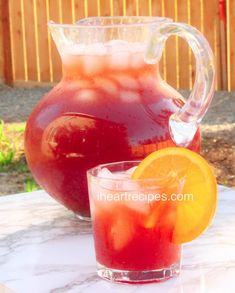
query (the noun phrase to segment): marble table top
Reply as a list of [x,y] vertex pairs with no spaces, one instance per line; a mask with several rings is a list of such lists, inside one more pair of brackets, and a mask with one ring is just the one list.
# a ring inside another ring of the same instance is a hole
[[215,220],[208,230],[196,240],[184,246],[182,266],[182,271],[179,277],[164,282],[141,285],[114,284],[99,278],[96,274],[95,258],[90,223],[81,222],[70,212],[56,202],[43,191],[39,191],[26,194],[11,195],[0,198],[0,293],[7,293],[7,286],[11,292],[24,293],[43,293],[102,292],[124,292],[137,293],[141,292],[196,293],[235,292],[235,190],[219,186],[219,202]]

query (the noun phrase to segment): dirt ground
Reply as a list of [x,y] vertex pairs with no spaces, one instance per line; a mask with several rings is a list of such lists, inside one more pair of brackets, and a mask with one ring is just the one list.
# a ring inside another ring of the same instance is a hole
[[27,191],[25,185],[27,181],[32,179],[32,176],[30,172],[22,172],[16,171],[13,171],[9,172],[0,172],[0,196],[5,195],[19,193]]
[[235,127],[232,131],[226,131],[219,133],[204,133],[202,141],[202,149],[201,154],[202,152],[203,157],[207,159],[213,168],[215,174],[217,178],[217,182],[220,184],[231,187],[235,187]]
[[[217,178],[217,183],[235,188],[235,93],[221,92],[217,92],[209,111],[203,121],[202,130],[202,154],[209,162],[212,165]],[[0,85],[0,119],[7,123],[27,121],[26,120],[32,109],[43,94],[51,88],[20,89],[14,88],[10,88]],[[32,176],[27,169],[22,172],[22,168],[12,166],[14,167],[6,172],[0,172],[0,195],[16,193],[25,191],[25,182],[32,179]],[[18,164],[25,166],[25,159],[23,155],[17,163]],[[187,91],[183,92],[184,96],[188,95]]]

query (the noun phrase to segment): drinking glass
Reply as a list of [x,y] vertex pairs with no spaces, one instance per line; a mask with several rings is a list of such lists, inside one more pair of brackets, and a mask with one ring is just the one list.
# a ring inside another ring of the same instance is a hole
[[139,161],[123,161],[99,165],[87,171],[89,196],[90,202],[98,275],[103,278],[117,282],[136,283],[142,283],[160,281],[167,279],[179,274],[180,270],[181,256],[181,245],[174,243],[174,231],[177,205],[176,201],[171,200],[171,196],[179,193],[182,189],[182,180],[174,177],[174,173],[164,177],[155,179],[131,180],[131,174],[139,163]]

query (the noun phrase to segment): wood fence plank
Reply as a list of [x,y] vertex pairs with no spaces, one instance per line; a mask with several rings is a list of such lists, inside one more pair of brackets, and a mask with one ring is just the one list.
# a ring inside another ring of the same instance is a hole
[[[123,1],[121,0],[122,1],[118,0],[110,0],[110,15],[114,14],[112,15],[115,16],[119,16],[123,15]],[[128,3],[128,1],[126,2]],[[128,6],[128,4],[126,5]]]
[[219,5],[219,1],[216,1],[215,6],[216,4],[216,9],[214,17],[214,48],[216,67],[216,90],[222,89],[223,88],[222,83],[222,63],[221,56],[222,58],[221,45],[221,40],[222,42],[220,24]]
[[149,14],[149,1],[147,0],[139,0],[139,15],[142,16],[148,16]]
[[74,0],[75,13],[76,21],[80,20],[80,19],[85,17],[85,10],[84,1],[80,0]]
[[226,18],[226,2],[219,1],[219,7],[220,13],[218,18],[220,34],[220,38],[219,42],[220,46],[220,63],[221,69],[220,67],[221,73],[221,89],[226,90],[227,90],[228,83],[227,72],[227,41]]
[[149,13],[148,11],[148,16],[152,16],[153,13],[152,8],[152,0],[148,0],[148,7]]
[[136,2],[132,0],[126,0],[126,15],[131,16],[137,15],[136,14]]
[[204,35],[208,41],[215,55],[216,47],[215,33],[216,25],[216,17],[215,17],[218,12],[218,1],[216,0],[209,0],[211,1],[204,0],[203,3],[203,19],[204,31]]
[[36,67],[37,61],[36,54],[35,29],[34,8],[33,0],[23,0],[24,9],[25,29],[25,38],[26,44],[25,42],[26,50],[27,68],[28,80],[35,81],[39,80],[38,79],[37,70],[37,65]]
[[61,0],[62,19],[62,23],[65,23],[69,24],[73,23],[72,10],[72,1],[70,0]]
[[[0,0],[0,81],[4,79],[4,50],[4,44],[3,46],[4,39],[3,35],[4,19],[5,18],[4,14],[6,2],[4,0]],[[10,53],[11,55],[11,50]]]
[[212,49],[214,49],[214,32],[215,22],[216,4],[217,0],[209,0],[211,1],[204,0],[203,3],[203,27],[204,25],[203,33],[204,35],[207,39]]
[[[202,34],[204,29],[203,20],[203,14],[202,12],[203,8],[200,1],[198,2],[199,1],[190,0],[189,5],[190,3],[190,24],[196,28],[197,28]],[[190,50],[190,57],[189,55],[190,63],[190,69],[189,84],[189,88],[191,89],[194,83],[195,78],[196,74],[196,70],[195,59],[192,52]]]
[[98,7],[97,3],[98,5],[97,1],[96,1],[92,0],[94,1],[88,1],[88,17],[97,16],[98,16]]
[[[152,16],[153,16],[157,17],[155,16],[161,17],[163,16],[162,5],[162,1],[160,0],[152,0]],[[164,75],[164,58],[161,58],[160,62],[159,63],[159,67],[160,73],[163,77]]]
[[100,0],[100,4],[101,16],[110,16],[111,14],[111,9],[110,0]]
[[[166,80],[172,87],[177,88],[177,54],[176,39],[175,37],[171,37],[167,42],[166,44],[165,51],[166,73]],[[165,16],[175,20],[175,1],[177,0],[164,0],[165,14]]]
[[9,5],[8,1],[1,0],[0,3],[0,79],[3,79],[6,84],[11,85],[12,85],[13,81],[12,62],[12,56],[11,51],[12,51],[10,35],[10,20]]
[[23,42],[22,21],[21,0],[9,0],[10,21],[11,25],[11,30],[12,50],[13,72],[13,79],[16,80],[25,80],[26,76],[25,75],[24,53]]
[[162,10],[162,1],[160,0],[152,0],[152,16],[159,16],[161,17],[163,15]]
[[235,41],[235,0],[228,0],[227,3],[227,34],[228,46],[227,51],[228,59],[227,57],[228,63],[227,62],[228,68],[228,90],[235,90]]
[[[178,68],[179,76],[179,88],[182,89],[187,89],[190,87],[189,78],[190,74],[189,73],[189,62],[190,64],[189,55],[189,47],[186,41],[185,41],[181,38],[179,38],[178,42],[179,49],[179,53],[178,58],[179,58],[178,62],[179,70]],[[178,4],[177,19],[178,22],[189,23],[188,6],[188,0],[178,0]]]
[[191,0],[189,1],[190,9],[190,24],[196,28],[197,28],[202,34],[204,29],[203,20],[203,15],[202,11],[203,9],[201,1],[197,1]]
[[39,49],[38,52],[39,56],[40,72],[40,80],[42,81],[46,81],[50,80],[50,76],[49,55],[48,33],[47,22],[48,22],[47,18],[46,9],[46,1],[43,1],[37,0],[36,3],[37,24],[38,40],[38,45]]
[[[57,82],[61,79],[62,75],[62,71],[61,60],[57,49],[54,42],[50,35],[50,50],[51,54],[52,74],[52,80],[53,82]],[[49,0],[49,19],[57,23],[61,22],[60,21],[59,4],[57,0]]]

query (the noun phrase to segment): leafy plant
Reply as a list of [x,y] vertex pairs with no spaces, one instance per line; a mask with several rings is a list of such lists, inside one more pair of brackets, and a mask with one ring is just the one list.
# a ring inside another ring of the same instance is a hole
[[1,119],[0,122],[0,141],[2,139],[3,135],[3,129],[4,123]]
[[36,182],[32,179],[27,179],[25,182],[24,191],[27,192],[31,192],[35,191],[39,189],[39,187]]
[[25,123],[16,123],[18,124],[14,124],[9,127],[9,130],[13,132],[20,133],[24,133],[26,125]]
[[4,122],[2,121],[0,121],[0,166],[4,166],[9,164],[12,163],[13,160],[15,155],[15,149],[14,145],[9,138],[5,135],[4,130]]
[[228,180],[224,180],[224,183],[223,181],[222,185],[227,186],[228,186]]
[[12,172],[17,172],[22,174],[25,173],[30,173],[30,171],[24,157],[23,156],[16,158],[14,155],[13,161],[11,163],[7,164],[0,164],[0,172],[5,172],[7,173]]
[[0,119],[0,172],[11,174],[11,173],[18,177],[20,182],[19,191],[30,192],[40,189],[40,188],[37,184],[32,178],[30,174],[30,171],[27,165],[24,154],[24,149],[23,145],[24,139],[25,123],[5,123]]
[[8,147],[6,151],[0,151],[0,166],[4,166],[9,164],[12,163],[12,162],[14,158],[15,153],[13,149],[10,147]]
[[18,172],[23,173],[29,172],[29,170],[28,166],[26,162],[21,160],[21,161],[16,162],[15,166],[12,168]]

